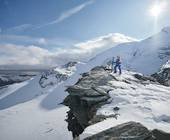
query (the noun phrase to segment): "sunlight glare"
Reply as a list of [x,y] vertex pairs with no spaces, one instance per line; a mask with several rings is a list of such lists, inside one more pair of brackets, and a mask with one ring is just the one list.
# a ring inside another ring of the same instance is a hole
[[161,5],[156,4],[151,8],[151,12],[150,10],[152,16],[157,17],[161,14],[162,10],[162,9]]

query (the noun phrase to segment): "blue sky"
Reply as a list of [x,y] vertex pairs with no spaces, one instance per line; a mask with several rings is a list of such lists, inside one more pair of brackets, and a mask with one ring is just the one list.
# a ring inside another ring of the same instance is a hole
[[[155,19],[150,15],[149,11],[151,7],[155,2],[159,0],[0,0],[0,44],[24,45],[22,47],[26,47],[30,45],[35,45],[41,48],[44,48],[50,50],[64,48],[68,47],[69,48],[73,46],[77,43],[82,42],[111,33],[120,33],[138,39],[144,39],[155,33],[155,27],[154,29]],[[164,26],[170,26],[170,14],[168,14],[170,7],[169,0],[160,0],[161,1],[167,2],[166,10],[162,14],[157,21],[157,31],[161,30]]]
[[[63,38],[71,40],[76,40],[81,41],[86,40],[112,32],[116,32],[128,35],[136,38],[141,39],[145,38],[153,33],[153,17],[150,16],[148,11],[150,7],[154,2],[156,0],[90,0],[39,0],[0,0],[0,26],[2,34],[10,34],[31,36],[35,37],[58,38]],[[162,16],[159,22],[159,29],[163,28],[162,27],[170,25],[170,15],[167,14],[168,12]],[[62,15],[67,14],[69,15],[62,19]],[[61,17],[61,20],[57,22],[56,20],[59,20]],[[76,11],[75,10],[76,8],[80,8]],[[74,13],[68,13],[73,11]]]

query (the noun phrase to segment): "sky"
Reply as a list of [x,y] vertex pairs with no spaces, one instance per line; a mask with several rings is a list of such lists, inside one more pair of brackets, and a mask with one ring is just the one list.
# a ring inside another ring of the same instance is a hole
[[[67,49],[75,51],[75,46],[77,49],[77,44],[88,43],[92,40],[96,40],[100,39],[104,36],[108,36],[113,33],[119,33],[137,40],[145,39],[146,38],[161,30],[164,26],[170,26],[170,14],[168,14],[170,7],[170,0],[97,0],[0,0],[0,61],[0,65],[18,65],[31,64],[29,65],[44,64],[48,62],[44,61],[50,56],[55,57],[59,53],[65,55],[64,51],[68,53]],[[161,2],[165,2],[166,6],[156,22],[156,30],[155,27],[155,17],[152,17],[149,10],[156,1]],[[34,63],[18,60],[23,58],[26,55],[20,56],[20,52],[27,54],[42,52],[43,58],[36,56]],[[79,50],[76,49],[76,53],[82,48],[87,50],[88,46],[83,44],[86,47],[79,47]],[[93,48],[90,52],[95,51]],[[87,54],[87,51],[84,53]]]

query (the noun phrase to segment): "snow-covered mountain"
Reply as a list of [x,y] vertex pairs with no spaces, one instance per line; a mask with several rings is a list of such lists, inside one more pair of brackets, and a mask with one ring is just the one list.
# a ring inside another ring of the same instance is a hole
[[34,76],[31,75],[0,75],[0,87],[6,86],[9,85],[16,83],[18,83],[28,80]]
[[39,83],[42,88],[46,88],[46,87],[50,88],[47,86],[52,86],[57,85],[62,82],[68,79],[76,70],[76,66],[77,62],[68,62],[68,63],[59,67],[57,67],[42,73],[41,77],[39,81]]
[[[125,70],[131,70],[140,72],[144,74],[152,74],[159,71],[159,70],[163,64],[167,63],[166,66],[170,63],[167,62],[170,59],[170,28],[168,27],[163,29],[160,33],[142,41],[125,43],[115,46],[108,50],[95,56],[95,57],[86,63],[81,63],[71,62],[65,65],[53,69],[37,76],[30,80],[20,83],[11,85],[6,88],[0,89],[0,126],[1,130],[0,133],[2,140],[21,139],[27,140],[28,139],[40,139],[44,140],[49,139],[53,140],[57,138],[63,140],[68,139],[72,139],[71,134],[67,129],[67,124],[65,121],[69,108],[60,104],[65,99],[68,94],[65,90],[71,85],[78,84],[82,77],[89,74],[94,83],[85,78],[85,84],[81,84],[85,91],[86,90],[98,92],[95,88],[91,90],[91,84],[96,84],[94,80],[104,84],[108,82],[106,78],[103,83],[102,75],[111,77],[109,73],[104,71],[102,73],[98,72],[93,73],[99,76],[95,77],[91,76],[92,72],[88,72],[96,66],[104,65],[114,56],[121,55],[124,70],[122,78],[121,75],[118,80],[113,79],[109,79],[112,84],[111,86],[118,88],[116,90],[120,95],[115,95],[114,91],[109,93],[116,102],[122,104],[122,112],[124,107],[124,103],[127,103],[128,107],[132,107],[133,109],[137,109],[141,112],[147,113],[143,116],[147,117],[148,113],[150,114],[155,113],[156,118],[153,115],[150,121],[154,121],[154,125],[149,124],[150,128],[158,128],[161,121],[161,129],[168,131],[169,127],[166,125],[169,123],[169,114],[167,113],[165,119],[168,118],[168,122],[164,125],[159,114],[163,115],[169,110],[166,108],[161,112],[155,108],[153,104],[151,111],[147,109],[148,104],[143,104],[143,102],[150,100],[148,103],[155,103],[155,98],[158,98],[161,93],[162,95],[161,105],[166,106],[169,101],[169,93],[168,95],[169,88],[150,81],[145,81],[144,84],[134,80],[134,73]],[[133,105],[131,101],[132,99],[137,101],[138,108],[135,104]],[[140,121],[145,121],[145,118],[140,114]],[[103,109],[99,110],[99,113],[109,109],[110,108]],[[146,92],[140,96],[140,93],[144,91]],[[107,123],[101,126],[106,127]],[[111,106],[116,104],[112,102]],[[149,123],[145,122],[143,123],[147,125]],[[131,85],[127,83],[131,81]],[[124,112],[129,116],[128,112]],[[94,130],[93,128],[88,130]],[[125,92],[128,94],[123,94]]]
[[101,65],[114,57],[119,56],[122,58],[123,67],[126,69],[135,71],[140,72],[144,74],[152,74],[158,71],[164,63],[165,64],[170,58],[170,27],[166,27],[161,30],[161,32],[146,39],[138,42],[134,42],[121,44],[106,51],[98,55],[89,61],[88,64],[92,66],[95,65]]
[[40,95],[52,92],[57,86],[68,79],[76,70],[76,66],[77,62],[70,62],[66,64],[61,66],[62,67],[57,67],[42,73],[43,74],[40,74],[30,80],[24,82],[20,84],[16,84],[7,86],[8,87],[3,87],[0,91],[0,100],[1,98],[0,105],[0,109],[4,109],[17,104],[32,100],[33,99]]
[[39,73],[41,72],[38,71],[35,72],[31,71],[27,70],[29,71],[15,70],[9,70],[11,71],[7,70],[0,70],[0,86],[2,89],[2,86],[7,86],[15,83],[19,83],[30,79],[31,78],[35,76]]
[[166,86],[170,86],[170,59],[167,63],[162,66],[160,71],[156,73],[155,72],[152,76],[157,79],[158,82]]

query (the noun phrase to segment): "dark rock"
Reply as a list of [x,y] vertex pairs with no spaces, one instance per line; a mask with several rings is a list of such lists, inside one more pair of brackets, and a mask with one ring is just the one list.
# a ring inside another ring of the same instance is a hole
[[61,68],[65,70],[66,72],[64,73],[57,70],[55,69],[57,68],[53,68],[47,71],[43,72],[40,78],[39,83],[42,88],[45,88],[49,86],[55,85],[63,81],[66,81],[70,76],[70,75],[73,71],[72,72],[72,67],[73,67],[78,63],[76,62],[68,62],[67,64],[63,65],[60,67],[58,68]]
[[[51,86],[57,84],[55,83],[59,83],[68,79],[69,76],[65,74],[63,74],[57,71],[51,70],[48,71],[43,73],[40,78],[39,83],[39,85],[43,88],[45,88],[51,85]],[[50,80],[50,79],[52,76],[56,78],[52,80]]]
[[116,111],[120,110],[120,108],[116,106],[116,107],[113,108],[114,111]]
[[120,114],[115,113],[117,114],[106,115],[108,116],[102,115],[94,115],[92,119],[89,121],[90,125],[100,122],[108,118],[113,118],[117,119],[117,118]]
[[125,123],[108,129],[99,133],[84,139],[85,140],[155,140],[155,139],[150,131],[145,127],[139,123],[133,122],[127,122],[129,123]]
[[157,139],[155,140],[170,140],[170,134],[162,131],[160,130],[154,129],[152,132],[153,136]]
[[152,75],[151,76],[155,78],[159,83],[166,86],[170,86],[170,68],[165,68],[159,72]]
[[77,63],[78,62],[71,61],[62,66],[63,68],[67,68],[75,66]]
[[68,130],[72,132],[73,138],[75,138],[79,136],[84,130],[86,127],[90,125],[89,121],[91,120],[96,113],[97,107],[94,105],[90,105],[92,106],[87,105],[87,103],[82,100],[81,101],[79,96],[70,96],[70,95],[66,97],[64,101],[64,104],[68,106],[70,109],[67,113],[67,118],[66,120],[68,124]]
[[114,80],[113,76],[110,75],[108,71],[105,71],[104,67],[100,66],[98,66],[94,68],[89,72],[85,74],[83,74],[83,77],[79,79],[77,83],[75,85],[71,86],[70,86],[65,90],[72,96],[77,96],[81,99],[80,100],[87,102],[87,104],[91,105],[94,104],[101,102],[103,102],[107,101],[110,97],[108,93],[108,89],[103,88],[103,86],[107,85],[107,84],[110,80]]
[[36,75],[26,75],[28,74],[19,75],[15,74],[17,75],[12,75],[8,74],[10,75],[2,75],[0,78],[0,87],[2,87],[10,85],[15,83],[19,83],[30,79],[34,76]]
[[10,85],[16,83],[23,82],[21,81],[8,80],[4,80],[0,79],[0,87],[7,86],[5,85]]
[[104,69],[105,68],[101,66],[99,67],[100,66],[93,68],[90,72],[86,73],[85,72],[75,85],[71,86],[69,86],[66,90],[69,94],[64,100],[63,104],[69,107],[70,111],[68,112],[68,116],[66,120],[68,123],[68,130],[73,132],[72,133],[74,139],[75,138],[79,136],[87,126],[102,120],[106,118],[107,117],[96,117],[96,112],[98,108],[102,105],[107,103],[108,99],[110,98],[109,93],[110,89],[105,88],[102,86],[106,86],[110,80],[114,80],[114,79],[110,74],[109,72]]
[[82,77],[89,76],[89,73],[87,72],[82,74],[81,73]]
[[134,74],[134,77],[138,79],[138,80],[145,81],[149,81],[156,82],[156,79],[153,77],[146,76],[138,74]]

